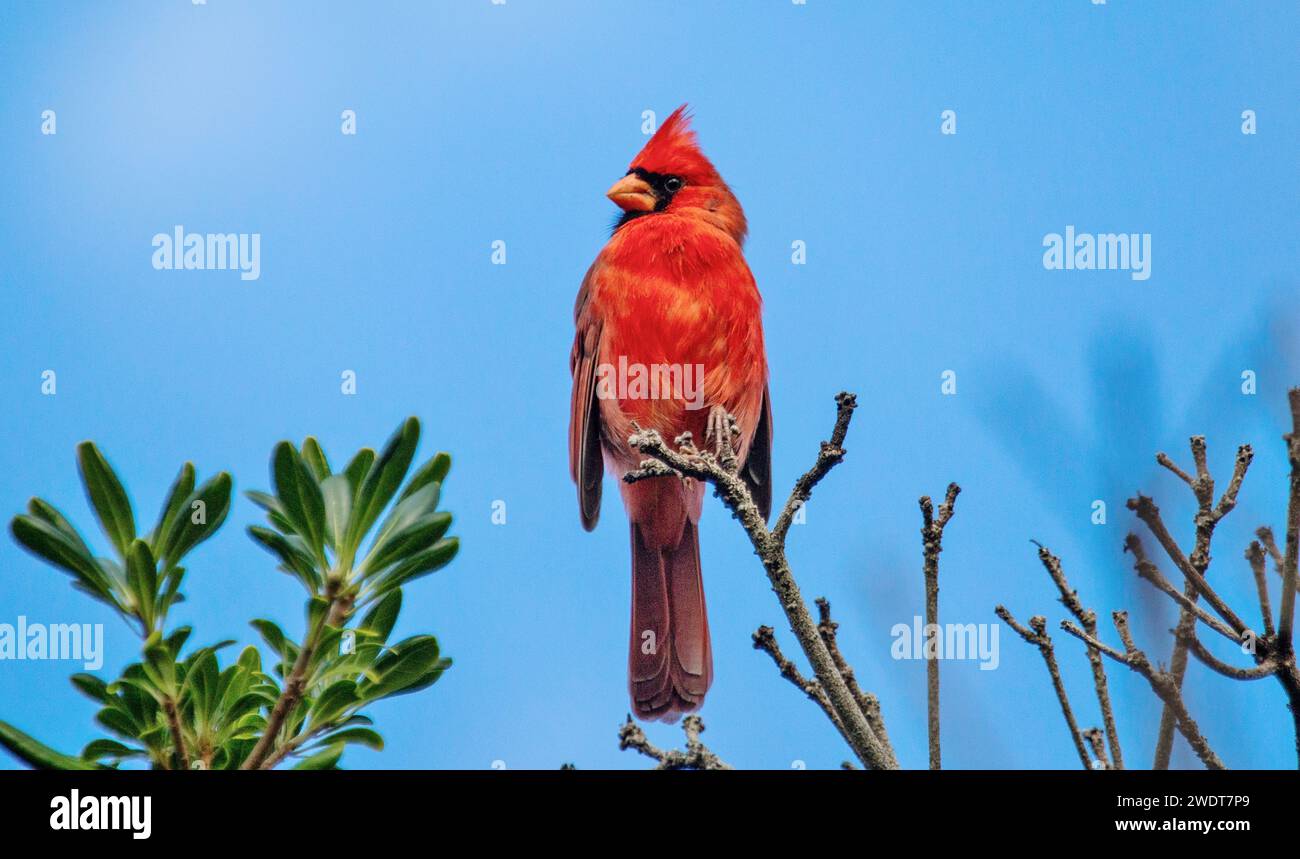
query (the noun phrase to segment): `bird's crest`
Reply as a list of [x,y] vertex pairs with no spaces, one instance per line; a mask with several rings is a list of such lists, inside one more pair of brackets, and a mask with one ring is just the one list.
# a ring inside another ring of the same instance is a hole
[[643,169],[649,172],[667,175],[677,175],[698,180],[717,177],[717,171],[699,147],[695,133],[690,127],[691,118],[687,104],[682,104],[667,118],[630,164],[630,169]]

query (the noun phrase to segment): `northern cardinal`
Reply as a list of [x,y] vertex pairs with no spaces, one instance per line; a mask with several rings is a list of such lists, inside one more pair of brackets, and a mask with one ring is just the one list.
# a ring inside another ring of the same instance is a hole
[[[741,431],[733,443],[741,473],[764,517],[769,516],[772,422],[761,320],[761,297],[741,251],[748,227],[739,202],[698,145],[684,104],[670,115],[606,195],[623,210],[610,238],[583,279],[575,305],[576,334],[571,354],[573,380],[570,432],[570,464],[585,529],[594,529],[599,515],[605,466],[621,479],[645,458],[627,444],[634,425],[656,430],[669,442],[688,430],[699,447],[717,431],[717,415],[730,414]],[[696,481],[666,477],[619,484],[631,531],[632,598],[628,688],[638,718],[671,721],[700,707],[712,681],[712,659],[697,532],[705,486]]]

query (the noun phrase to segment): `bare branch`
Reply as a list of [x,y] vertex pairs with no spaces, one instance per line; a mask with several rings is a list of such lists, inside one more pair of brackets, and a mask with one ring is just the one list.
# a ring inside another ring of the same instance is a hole
[[1173,473],[1186,483],[1190,487],[1194,487],[1195,480],[1175,464],[1169,456],[1163,452],[1159,452],[1156,456],[1157,462]]
[[1093,767],[1103,769],[1112,769],[1113,768],[1106,756],[1106,749],[1102,731],[1095,727],[1083,730],[1082,734],[1089,743],[1096,758],[1096,763],[1100,764],[1100,767]]
[[1265,635],[1271,637],[1275,635],[1275,631],[1270,601],[1266,571],[1266,559],[1265,550],[1259,541],[1252,541],[1245,553],[1246,558],[1252,570],[1256,585]]
[[1135,569],[1140,577],[1149,582],[1176,602],[1184,612],[1189,613],[1226,638],[1239,644],[1242,638],[1232,629],[1194,602],[1193,598],[1177,590],[1160,572],[1157,566],[1147,558],[1142,543],[1136,534],[1130,533],[1125,540],[1125,550],[1135,556]]
[[754,648],[767,653],[772,659],[782,677],[788,680],[818,705],[841,733],[845,730],[824,690],[816,680],[805,678],[794,663],[784,656],[777,641],[772,627],[763,625],[753,635]]
[[1253,448],[1249,445],[1242,445],[1238,449],[1234,466],[1234,471],[1227,488],[1221,497],[1214,511],[1214,518],[1216,523],[1235,507],[1240,488],[1247,470],[1253,459]]
[[[1058,557],[1039,544],[1039,558],[1061,594],[1060,600],[1076,618],[1087,633],[1095,638],[1097,634],[1097,621],[1095,612],[1083,606],[1075,590],[1070,586]],[[1094,680],[1094,685],[1109,742],[1114,769],[1124,769],[1124,764],[1104,667],[1100,652],[1090,647],[1087,653]]]
[[1137,498],[1129,500],[1128,505],[1148,527],[1171,559],[1196,590],[1189,596],[1194,598],[1198,594],[1204,597],[1211,606],[1239,635],[1247,630],[1247,626],[1205,580],[1201,572],[1195,568],[1176,543],[1161,519],[1159,509],[1149,497],[1139,494]]
[[723,761],[700,740],[700,734],[706,729],[702,720],[698,715],[691,714],[683,720],[683,730],[686,736],[686,750],[662,750],[650,743],[640,726],[635,723],[630,715],[619,731],[620,750],[632,749],[657,761],[656,770],[729,770],[734,769]]
[[[953,515],[956,497],[961,491],[957,483],[950,483],[936,519],[930,496],[921,496],[919,503],[923,518],[922,538],[923,542],[925,588],[926,592],[926,628],[930,633],[932,639],[940,634],[938,624],[938,559],[942,549],[942,538],[945,527]],[[940,731],[940,686],[938,650],[935,646],[933,658],[927,653],[927,697],[929,764],[931,770],[941,769]]]
[[1018,623],[1008,609],[1002,605],[997,605],[994,612],[1028,643],[1037,647],[1046,665],[1059,703],[1066,721],[1071,737],[1084,769],[1091,769],[1092,765],[1081,733],[1079,729],[1065,690],[1056,659],[1053,644],[1046,632],[1046,619],[1041,616],[1033,616],[1029,622],[1032,630]]
[[1179,687],[1170,673],[1153,668],[1145,654],[1135,646],[1128,625],[1127,612],[1115,611],[1112,616],[1116,629],[1125,645],[1125,652],[1121,653],[1089,635],[1070,621],[1061,621],[1062,629],[1144,677],[1155,693],[1173,712],[1176,726],[1208,769],[1225,769],[1224,765],[1202,734],[1184,704]]
[[[1193,607],[1200,592],[1240,637],[1246,628],[1203,579],[1211,560],[1210,547],[1214,530],[1218,522],[1235,507],[1237,495],[1254,453],[1248,444],[1238,448],[1232,478],[1216,506],[1214,500],[1214,481],[1208,469],[1205,436],[1193,436],[1189,442],[1196,470],[1195,479],[1178,469],[1165,453],[1157,454],[1157,462],[1174,472],[1190,486],[1198,502],[1195,542],[1190,558],[1185,557],[1160,519],[1159,510],[1150,499],[1140,495],[1128,504],[1148,526],[1186,578],[1185,595],[1177,627],[1177,634],[1170,662],[1170,672],[1176,684],[1181,687],[1188,663],[1187,636],[1194,636],[1197,613]],[[1162,713],[1154,764],[1155,769],[1167,769],[1172,752],[1174,713],[1167,705]]]
[[1253,680],[1271,676],[1277,672],[1278,664],[1272,660],[1266,660],[1251,668],[1238,668],[1220,660],[1211,653],[1197,637],[1194,630],[1181,638],[1198,660],[1216,672],[1231,679],[1244,680]]
[[[722,501],[741,522],[759,558],[790,625],[844,729],[844,735],[863,765],[875,769],[896,769],[896,765],[877,736],[842,677],[805,604],[786,558],[783,541],[769,530],[741,477],[721,464],[717,455],[679,443],[680,450],[671,450],[656,431],[636,428],[628,440],[630,446],[668,469],[646,463],[623,477],[626,482],[661,478],[673,473],[711,483]],[[792,498],[806,500],[813,486],[843,457],[842,445],[856,400],[852,394],[843,393],[837,396],[837,420],[831,443],[824,445],[813,468],[798,481]],[[792,518],[796,504],[790,502],[781,516]]]
[[1276,543],[1272,529],[1266,525],[1257,529],[1256,534],[1268,555],[1273,560],[1275,572],[1280,580],[1283,576],[1285,561],[1283,555]]
[[837,641],[838,623],[832,620],[830,603],[826,598],[820,597],[815,601],[819,614],[818,631],[831,654],[836,667],[866,717],[869,724],[890,757],[897,764],[894,750],[886,729],[880,703],[877,696],[860,688],[854,671],[842,654]]
[[1292,420],[1292,431],[1284,436],[1287,446],[1291,469],[1286,527],[1286,544],[1283,569],[1283,580],[1278,627],[1279,644],[1287,654],[1293,651],[1293,624],[1297,587],[1297,563],[1300,558],[1300,386],[1289,390],[1288,394]]
[[790,496],[772,528],[773,537],[783,544],[794,517],[800,507],[808,501],[814,488],[830,471],[833,467],[841,462],[846,454],[843,445],[856,404],[856,394],[842,392],[836,396],[837,414],[830,441],[821,443],[817,459],[812,467],[797,480]]

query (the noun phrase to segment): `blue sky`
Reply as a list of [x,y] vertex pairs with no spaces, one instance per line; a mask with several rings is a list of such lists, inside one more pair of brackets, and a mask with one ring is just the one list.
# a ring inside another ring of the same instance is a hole
[[[1141,646],[1167,655],[1174,613],[1135,578],[1120,551],[1134,490],[1154,494],[1182,540],[1191,540],[1189,492],[1153,464],[1158,448],[1187,463],[1186,436],[1208,435],[1212,468],[1226,481],[1236,444],[1251,441],[1258,452],[1237,510],[1220,526],[1211,576],[1246,617],[1256,616],[1242,551],[1258,524],[1281,526],[1285,502],[1284,389],[1300,380],[1296,309],[1298,13],[1294,3],[1092,2],[935,4],[830,2],[595,3],[468,0],[371,4],[172,2],[7,4],[0,12],[0,345],[0,509],[6,518],[39,494],[93,530],[75,472],[75,443],[94,438],[126,480],[138,507],[152,516],[181,461],[234,474],[237,490],[266,489],[273,443],[314,433],[336,460],[381,441],[408,414],[424,421],[423,451],[450,450],[456,462],[443,494],[463,547],[456,563],[408,590],[399,633],[435,632],[456,665],[433,689],[373,707],[387,751],[349,750],[347,767],[645,767],[615,740],[624,713],[629,584],[626,530],[612,490],[598,531],[582,532],[566,464],[572,298],[614,215],[603,193],[643,143],[642,114],[691,102],[703,146],[742,201],[752,227],[746,254],[763,294],[775,421],[774,475],[787,488],[829,430],[837,390],[860,395],[846,462],[819,489],[789,549],[805,596],[828,595],[862,684],[878,693],[903,765],[925,766],[924,662],[891,660],[889,629],[923,610],[917,496],[964,486],[942,559],[942,620],[994,624],[993,606],[1063,617],[1029,540],[1051,545],[1091,607],[1132,609]],[[850,754],[826,720],[749,645],[758,624],[774,625],[788,653],[797,648],[739,527],[708,498],[701,540],[717,677],[703,713],[713,749],[738,767],[835,767]],[[951,767],[1075,767],[1077,763],[1038,654],[1003,628],[998,670],[943,663],[944,762]],[[193,623],[197,640],[256,639],[246,620],[262,615],[301,630],[300,591],[243,532],[259,512],[241,496],[222,532],[194,553],[177,622]],[[1278,684],[1229,682],[1192,666],[1188,705],[1230,767],[1294,766],[1290,722]],[[0,542],[0,621],[105,623],[107,675],[133,659],[137,643],[123,624],[4,537]],[[67,684],[67,662],[0,662],[0,717],[69,752],[91,738],[93,707]],[[179,224],[196,231],[261,233],[261,278],[246,283],[233,271],[154,271],[151,238]],[[1042,238],[1066,229],[1152,234],[1152,275],[1043,269]],[[1159,711],[1142,679],[1109,667],[1129,763],[1148,765]],[[1056,634],[1080,721],[1098,723],[1083,653]],[[676,728],[651,726],[656,743],[678,745]],[[357,372],[357,395],[340,394],[340,372]],[[357,135],[340,134],[340,113],[356,110]],[[41,396],[43,370],[57,371],[58,394]],[[957,134],[940,134],[942,111],[956,111]],[[1242,371],[1257,373],[1258,394],[1241,394]],[[40,133],[45,109],[57,112],[57,135]],[[957,373],[957,394],[940,394],[943,371]],[[1106,525],[1090,522],[1095,498],[1108,504]],[[793,241],[807,242],[807,264],[791,264]],[[507,265],[490,262],[495,240],[507,242]],[[1255,110],[1257,134],[1242,134],[1242,111]],[[506,525],[490,520],[496,500],[506,502]],[[1174,762],[1197,763],[1181,742]]]

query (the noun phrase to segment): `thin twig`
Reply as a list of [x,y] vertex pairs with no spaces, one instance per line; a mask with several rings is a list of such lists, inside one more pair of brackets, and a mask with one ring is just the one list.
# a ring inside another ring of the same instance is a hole
[[[1289,390],[1288,394],[1292,421],[1292,431],[1284,436],[1291,468],[1288,506],[1286,524],[1286,541],[1283,571],[1283,580],[1278,627],[1278,634],[1284,653],[1293,651],[1292,636],[1297,587],[1297,565],[1300,558],[1300,386]],[[1300,734],[1296,744],[1300,749]]]
[[706,729],[699,715],[692,714],[683,719],[683,730],[686,736],[686,750],[662,750],[651,744],[641,728],[633,720],[630,715],[619,731],[620,750],[632,749],[657,761],[656,770],[729,770],[733,769],[706,746],[700,739],[700,734]]
[[1212,654],[1198,638],[1194,629],[1182,639],[1192,654],[1205,665],[1220,674],[1231,679],[1242,680],[1253,680],[1271,676],[1278,671],[1278,663],[1270,659],[1261,662],[1253,668],[1238,668],[1220,660]]
[[[1179,469],[1165,453],[1157,453],[1157,462],[1174,473],[1192,489],[1198,503],[1195,542],[1190,558],[1185,557],[1160,518],[1158,509],[1150,499],[1140,494],[1127,503],[1148,526],[1187,580],[1184,594],[1193,605],[1199,593],[1204,593],[1208,603],[1240,634],[1245,626],[1205,583],[1204,577],[1210,563],[1211,540],[1217,523],[1235,507],[1237,495],[1253,457],[1250,445],[1238,447],[1232,478],[1216,506],[1214,499],[1214,482],[1208,468],[1205,436],[1193,436],[1189,442],[1196,470],[1195,478]],[[1169,672],[1180,688],[1188,663],[1187,636],[1194,634],[1196,614],[1185,606],[1180,613]],[[1175,715],[1167,705],[1162,712],[1153,767],[1167,770],[1171,758]]]
[[1041,616],[1031,617],[1029,622],[1032,630],[1018,623],[1008,609],[1001,604],[995,607],[996,614],[1027,642],[1038,648],[1046,665],[1072,739],[1084,769],[1091,769],[1092,765],[1081,733],[1070,705],[1055,656],[1054,646],[1046,631],[1046,619]]
[[1275,631],[1267,581],[1265,550],[1259,541],[1252,541],[1245,553],[1246,558],[1252,570],[1256,585],[1265,635],[1271,637],[1275,635]]
[[926,629],[934,646],[926,648],[929,767],[933,770],[941,769],[940,718],[939,638],[941,634],[938,622],[938,559],[941,552],[944,528],[953,515],[956,498],[961,488],[955,483],[950,483],[936,517],[930,496],[921,496],[919,503],[923,518],[922,534],[926,601]]
[[1266,525],[1257,529],[1256,534],[1267,553],[1273,559],[1275,572],[1280,580],[1284,574],[1285,560],[1281,551],[1278,547],[1272,529]]
[[819,612],[818,631],[831,655],[837,669],[866,717],[869,724],[891,759],[897,764],[896,756],[887,732],[878,696],[859,687],[854,670],[844,657],[838,645],[837,634],[839,624],[832,619],[830,602],[824,597],[820,597],[814,600]]
[[1148,559],[1140,539],[1136,534],[1131,533],[1126,537],[1125,550],[1135,556],[1135,569],[1140,577],[1150,583],[1177,603],[1181,610],[1189,613],[1226,638],[1235,643],[1240,643],[1241,637],[1232,628],[1197,604],[1183,592],[1178,591],[1163,575],[1155,564]]
[[[1084,607],[1076,592],[1070,585],[1058,557],[1052,554],[1045,546],[1039,545],[1039,558],[1061,594],[1060,600],[1075,617],[1090,636],[1097,638],[1097,620],[1095,611]],[[1089,646],[1088,657],[1093,676],[1095,689],[1101,711],[1115,769],[1123,769],[1124,765],[1104,665],[1099,651]]]
[[776,540],[783,544],[789,529],[797,512],[810,498],[813,489],[832,469],[842,461],[846,453],[843,446],[856,404],[856,394],[842,392],[836,396],[837,414],[830,441],[821,443],[816,461],[810,469],[799,477],[789,498],[773,526],[771,533]]
[[819,706],[840,732],[844,732],[843,725],[831,704],[825,691],[815,679],[808,679],[803,676],[796,665],[783,654],[777,641],[772,627],[763,625],[752,635],[754,648],[767,653],[772,659],[782,677],[788,680]]
[[1127,612],[1115,611],[1112,616],[1116,629],[1125,645],[1125,652],[1121,653],[1089,635],[1070,621],[1062,621],[1061,626],[1064,630],[1112,659],[1125,665],[1146,679],[1154,692],[1174,713],[1176,727],[1208,769],[1225,769],[1224,765],[1210,746],[1184,704],[1180,689],[1169,672],[1156,670],[1142,651],[1134,645],[1128,626]]
[[1248,627],[1213,589],[1198,570],[1193,566],[1173,539],[1159,514],[1159,509],[1151,498],[1139,494],[1136,498],[1129,500],[1128,505],[1146,525],[1178,569],[1194,587],[1196,592],[1203,597],[1227,624],[1239,632],[1244,632]]
[[1082,731],[1083,736],[1089,742],[1096,759],[1093,769],[1104,769],[1108,770],[1114,768],[1106,756],[1106,747],[1103,732],[1095,726]]

